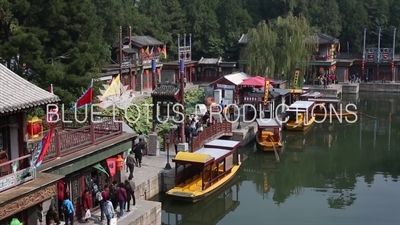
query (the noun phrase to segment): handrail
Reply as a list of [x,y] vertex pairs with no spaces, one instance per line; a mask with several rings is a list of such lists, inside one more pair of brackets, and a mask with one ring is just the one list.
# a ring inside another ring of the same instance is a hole
[[32,157],[31,156],[31,154],[29,154],[24,156],[11,160],[8,161],[0,164],[0,168],[1,167],[14,162],[17,161],[28,158]]
[[224,122],[217,123],[210,126],[206,128],[194,138],[192,139],[191,146],[191,151],[193,152],[197,150],[202,147],[207,140],[214,137],[214,136],[219,135],[222,133],[232,132],[232,125],[231,123],[227,121],[222,121]]
[[[67,128],[63,125],[62,127],[57,127],[52,139],[49,149],[45,156],[44,160],[45,162],[62,156],[76,152],[93,145],[101,143],[121,134],[122,134],[122,124],[118,122],[113,121],[112,117],[108,116],[101,116],[105,121],[97,123],[92,123],[88,125],[73,129],[71,126]],[[34,151],[36,153],[42,139],[37,139],[35,140],[28,141],[28,150],[33,153]]]

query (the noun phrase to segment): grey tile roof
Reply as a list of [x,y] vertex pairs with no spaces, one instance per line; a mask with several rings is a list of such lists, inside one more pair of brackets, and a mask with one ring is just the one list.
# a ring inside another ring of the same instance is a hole
[[20,110],[38,106],[57,102],[60,100],[59,97],[47,91],[42,89],[19,76],[0,63],[0,113],[7,113]]
[[339,39],[333,37],[329,35],[323,33],[319,33],[321,34],[318,34],[319,44],[334,44],[339,43]]
[[220,58],[206,58],[202,57],[199,61],[198,64],[204,64],[202,65],[206,64],[209,65],[216,64],[220,63],[222,60],[221,56]]
[[[132,36],[132,41],[134,45],[138,47],[151,46],[163,45],[164,43],[160,41],[155,39],[155,38],[148,36]],[[129,41],[129,38],[128,39]]]
[[239,44],[247,44],[248,42],[248,35],[246,34],[242,34],[242,35],[238,41]]

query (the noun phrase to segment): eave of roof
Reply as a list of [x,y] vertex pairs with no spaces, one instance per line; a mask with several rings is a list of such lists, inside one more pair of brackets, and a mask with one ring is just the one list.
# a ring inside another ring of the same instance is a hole
[[60,101],[59,97],[33,84],[21,77],[16,74],[5,66],[0,63],[0,113],[9,113],[43,105],[53,103]]

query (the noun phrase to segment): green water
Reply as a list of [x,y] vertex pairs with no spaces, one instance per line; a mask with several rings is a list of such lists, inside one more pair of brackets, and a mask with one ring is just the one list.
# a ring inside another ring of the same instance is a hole
[[[246,159],[235,179],[225,186],[215,195],[195,204],[186,204],[179,202],[172,202],[167,198],[160,196],[159,200],[163,202],[162,215],[163,224],[193,225],[198,224],[210,225],[235,224],[341,224],[387,224],[400,224],[400,184],[398,180],[400,169],[400,95],[370,94],[363,94],[357,99],[347,96],[347,100],[358,103],[363,115],[358,124],[315,124],[308,133],[296,132],[284,133],[283,137],[285,144],[280,163],[276,163],[274,155],[255,151],[255,145],[251,144],[241,149],[242,157]],[[389,112],[392,112],[391,123],[389,117]]]

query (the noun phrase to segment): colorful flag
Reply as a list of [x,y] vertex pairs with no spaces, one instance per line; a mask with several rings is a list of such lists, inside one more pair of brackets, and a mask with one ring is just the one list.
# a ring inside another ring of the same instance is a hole
[[154,53],[154,47],[152,47],[152,48],[149,55],[153,55]]
[[166,45],[164,45],[161,51],[161,54],[163,54],[164,58],[167,58],[167,52]]
[[50,130],[43,138],[39,144],[38,150],[34,158],[32,159],[34,163],[33,164],[35,168],[38,168],[41,164],[48,151],[49,150],[52,139],[56,125],[53,125],[50,129]]
[[111,83],[108,88],[104,91],[103,95],[100,97],[100,101],[102,101],[106,98],[110,96],[119,95],[121,94],[121,88],[120,79],[120,75],[118,75]]
[[148,46],[145,51],[145,52],[148,56],[150,53],[150,51],[149,46]]
[[77,101],[75,104],[71,109],[72,110],[74,110],[79,109],[92,104],[93,94],[93,80],[92,78],[90,86]]

